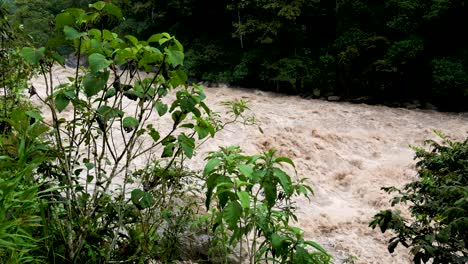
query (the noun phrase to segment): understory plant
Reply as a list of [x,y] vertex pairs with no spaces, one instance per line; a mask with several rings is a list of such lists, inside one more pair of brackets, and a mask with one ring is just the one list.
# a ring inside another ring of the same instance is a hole
[[44,257],[35,255],[40,249],[40,245],[46,237],[41,235],[43,230],[41,226],[42,218],[49,196],[53,190],[46,185],[37,181],[35,175],[38,168],[50,155],[50,149],[43,137],[48,128],[39,122],[33,121],[40,115],[36,112],[17,108],[10,113],[8,118],[1,119],[12,127],[9,132],[0,135],[0,263],[40,263],[44,261]]
[[237,253],[233,250],[238,246],[239,263],[258,263],[262,262],[283,263],[331,263],[332,258],[320,245],[304,238],[303,231],[299,228],[289,225],[291,220],[296,220],[293,198],[302,195],[307,197],[312,193],[312,189],[303,183],[305,179],[294,182],[281,165],[289,164],[294,170],[294,163],[288,157],[275,157],[275,152],[271,150],[260,155],[248,156],[243,154],[238,146],[221,147],[219,151],[209,154],[203,174],[207,177],[206,206],[213,233],[212,248],[212,255],[223,262],[228,262],[228,254]]
[[418,172],[418,179],[407,184],[403,188],[387,187],[381,189],[389,193],[398,193],[392,200],[392,205],[400,204],[408,206],[411,218],[402,217],[399,211],[387,209],[376,214],[370,224],[372,228],[380,227],[382,233],[391,230],[395,235],[389,242],[388,249],[391,254],[399,244],[409,247],[413,256],[414,263],[467,263],[468,259],[468,154],[468,139],[458,142],[452,141],[441,133],[437,133],[442,140],[442,144],[430,139],[425,142],[430,148],[415,147]]

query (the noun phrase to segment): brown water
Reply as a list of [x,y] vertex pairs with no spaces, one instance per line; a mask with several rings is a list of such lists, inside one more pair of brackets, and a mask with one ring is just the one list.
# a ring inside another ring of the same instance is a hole
[[[390,235],[382,235],[379,230],[372,230],[367,226],[374,213],[389,207],[389,197],[379,189],[383,186],[401,186],[415,178],[415,163],[410,145],[421,145],[425,139],[435,139],[434,129],[441,131],[453,139],[461,140],[466,138],[468,130],[468,114],[442,113],[430,110],[413,110],[337,102],[303,99],[296,96],[288,96],[252,90],[236,89],[226,87],[218,88],[207,87],[205,91],[208,97],[207,104],[217,112],[225,112],[220,102],[228,100],[241,99],[249,101],[250,108],[255,115],[265,133],[261,134],[256,126],[231,125],[218,134],[216,138],[201,146],[197,157],[190,163],[194,168],[201,169],[204,163],[203,159],[207,151],[216,150],[219,145],[240,145],[249,155],[271,148],[276,149],[280,155],[288,156],[295,161],[299,176],[308,178],[307,182],[313,186],[315,194],[310,203],[304,199],[299,199],[297,203],[299,208],[297,225],[304,229],[306,238],[313,240],[321,244],[334,255],[336,263],[342,263],[353,256],[357,257],[356,263],[412,263],[407,250],[399,246],[393,254],[389,254],[386,248]],[[64,80],[64,76],[71,74],[70,70],[56,69],[54,75],[59,79]],[[46,88],[37,80],[35,85],[40,93]]]

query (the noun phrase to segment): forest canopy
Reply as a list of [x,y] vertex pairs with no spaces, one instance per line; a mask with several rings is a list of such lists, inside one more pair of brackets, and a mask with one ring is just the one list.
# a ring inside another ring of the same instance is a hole
[[[116,31],[145,38],[156,32],[167,31],[180,39],[187,52],[186,69],[193,80],[260,88],[295,94],[322,96],[337,95],[349,98],[371,97],[380,101],[417,100],[434,103],[456,110],[462,110],[468,100],[468,26],[468,6],[464,0],[339,0],[335,1],[281,0],[204,1],[192,0],[114,0],[109,1],[123,9],[124,22],[118,25],[109,21]],[[87,7],[91,0],[72,1],[68,0],[48,1],[36,0],[5,1],[12,13],[12,19],[23,26],[37,44],[44,45],[53,27],[48,20],[68,6]]]

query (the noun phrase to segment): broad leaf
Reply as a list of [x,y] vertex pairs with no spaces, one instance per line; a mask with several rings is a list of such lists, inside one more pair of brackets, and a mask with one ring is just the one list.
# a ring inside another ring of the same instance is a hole
[[109,71],[104,71],[106,72],[89,73],[84,77],[83,82],[83,86],[85,95],[88,97],[94,96],[104,89],[107,83],[109,76]]
[[165,104],[159,101],[158,101],[154,103],[154,107],[155,107],[159,115],[160,116],[164,116],[162,115],[166,114],[167,110],[168,110],[168,106]]
[[174,143],[170,143],[166,145],[165,146],[163,152],[161,156],[163,158],[168,157],[172,157],[174,153],[175,145]]
[[221,161],[219,159],[213,158],[215,159],[210,159],[205,166],[203,173],[204,176],[206,176],[210,174],[211,172],[215,170],[218,165],[219,165]]
[[66,39],[70,40],[74,40],[87,35],[85,32],[80,32],[75,29],[75,28],[68,26],[64,26],[63,32],[64,31],[66,38]]
[[103,69],[107,68],[110,64],[111,66],[112,61],[106,59],[104,55],[98,53],[94,53],[90,55],[88,59],[90,68],[92,73],[96,73]]
[[122,125],[126,131],[132,130],[138,127],[139,123],[137,119],[133,117],[129,116],[128,116],[124,118],[122,122]]
[[59,93],[55,98],[55,106],[59,112],[61,112],[67,107],[70,102],[69,98],[64,94],[63,93]]
[[242,215],[242,208],[240,204],[236,201],[232,201],[224,208],[223,213],[223,217],[226,221],[228,225],[228,226],[231,230],[236,228],[239,222]]
[[293,188],[292,190],[292,185],[290,177],[285,172],[278,168],[274,168],[273,171],[274,175],[279,181],[284,191],[288,194],[292,194]]
[[115,108],[112,108],[106,105],[102,105],[104,106],[99,107],[96,112],[102,117],[105,122],[106,122],[114,118],[121,117],[122,117],[124,113],[120,110]]
[[74,25],[75,21],[75,19],[71,14],[67,13],[61,13],[56,16],[55,22],[56,29],[59,30],[65,27],[66,26],[70,26]]
[[33,64],[37,64],[43,59],[45,51],[45,48],[43,47],[37,49],[29,47],[24,47],[21,51],[20,53],[21,55],[28,63]]
[[237,195],[243,208],[246,209],[250,208],[250,197],[248,193],[244,191],[240,191],[236,193],[238,194]]
[[183,151],[188,158],[192,158],[194,149],[195,147],[195,140],[192,138],[187,137],[185,134],[180,134],[178,137],[178,141]]
[[137,208],[141,210],[147,208],[151,207],[151,206],[153,203],[153,196],[149,193],[143,191],[139,189],[134,189],[131,193],[131,198],[132,202]]
[[184,53],[180,51],[167,49],[166,48],[165,53],[168,57],[170,63],[175,67],[181,65],[183,65],[184,55]]

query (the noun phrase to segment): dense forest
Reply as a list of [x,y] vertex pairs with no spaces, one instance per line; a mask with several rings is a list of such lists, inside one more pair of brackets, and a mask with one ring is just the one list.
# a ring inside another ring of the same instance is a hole
[[[296,0],[292,1],[276,0],[205,1],[189,0],[154,0],[148,1],[126,0],[109,1],[122,8],[124,22],[117,25],[116,21],[107,21],[116,32],[147,38],[155,32],[168,32],[179,38],[186,50],[185,69],[193,80],[260,88],[282,92],[319,97],[335,95],[352,100],[370,102],[418,101],[421,107],[426,102],[432,102],[445,109],[456,110],[466,109],[468,78],[468,4],[463,0],[360,0],[316,1]],[[53,32],[51,18],[65,8],[71,6],[86,7],[91,1],[66,1],[17,0],[9,3],[13,21],[23,24],[25,29],[38,45],[43,45]]]

